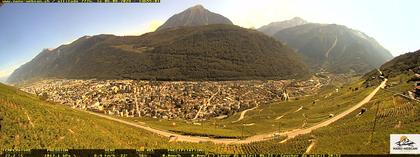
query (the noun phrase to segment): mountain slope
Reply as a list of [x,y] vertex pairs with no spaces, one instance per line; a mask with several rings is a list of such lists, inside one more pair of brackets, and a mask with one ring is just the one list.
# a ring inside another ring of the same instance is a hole
[[350,29],[342,25],[328,24],[305,24],[302,25],[282,30],[276,33],[273,37],[285,43],[289,46],[297,49],[305,57],[307,62],[314,70],[324,69],[330,72],[339,73],[345,73],[350,72],[363,73],[379,66],[388,60],[392,58],[391,54],[372,38],[359,31]]
[[392,77],[394,77],[400,74],[411,70],[412,71],[416,73],[420,73],[420,50],[419,50],[415,52],[412,52],[401,55],[382,65],[380,68],[383,72],[385,76]]
[[[407,99],[389,91],[405,92],[412,89],[412,84],[403,83],[387,89],[388,91],[384,90],[380,90],[369,103],[363,106],[367,111],[361,114],[362,108],[355,111],[342,119],[331,125],[312,132],[313,141],[316,141],[314,150],[309,153],[317,154],[330,153],[353,154],[389,154],[390,145],[394,145],[395,141],[390,141],[390,134],[417,134],[420,130],[420,103]],[[400,79],[397,77],[389,79],[390,83]],[[408,81],[404,77],[403,82]]]
[[202,25],[219,24],[228,24],[232,25],[233,23],[227,18],[219,14],[218,14],[211,12],[200,5],[196,5],[180,13],[176,14],[171,17],[161,26],[156,31],[184,26],[198,26]]
[[[414,72],[415,73],[420,74],[420,50],[417,51],[408,53],[398,56],[382,65],[379,69],[381,70],[383,74],[386,78],[390,78],[395,77],[402,74],[409,74],[410,76],[410,72]],[[374,85],[378,84],[381,80],[381,78],[377,78],[380,74],[377,70],[373,70],[368,73],[364,75],[364,79],[366,79],[366,80],[365,84]]]
[[277,22],[273,22],[267,25],[265,25],[257,29],[267,35],[272,36],[279,31],[284,29],[293,27],[309,23],[303,19],[298,17],[294,17],[294,18],[289,20]]
[[121,37],[109,35],[101,35],[90,37],[83,37],[68,45],[64,45],[52,50],[45,50],[32,60],[19,68],[7,80],[12,83],[34,79],[51,78],[92,79],[137,79],[178,80],[219,80],[254,79],[277,79],[300,78],[307,75],[308,71],[300,56],[292,50],[271,38],[255,30],[246,29],[231,25],[206,25],[208,26],[187,27],[159,31],[138,36],[129,36]]

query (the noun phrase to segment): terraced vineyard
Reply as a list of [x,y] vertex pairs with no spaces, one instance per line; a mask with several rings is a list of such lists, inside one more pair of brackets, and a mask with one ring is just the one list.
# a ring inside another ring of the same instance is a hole
[[412,87],[406,81],[410,78],[405,75],[401,75],[390,79],[390,82],[394,82],[401,79],[403,80],[401,84],[387,88],[387,90],[380,90],[374,98],[363,107],[367,109],[363,114],[358,110],[329,126],[314,131],[310,136],[314,136],[317,142],[312,153],[331,153],[354,154],[362,154],[368,152],[374,154],[382,154],[389,153],[389,134],[420,133],[420,103],[406,98],[389,91],[401,92],[409,90]]
[[276,140],[272,140],[254,143],[247,144],[241,146],[243,153],[250,154],[256,154],[259,152],[265,152],[271,154],[282,154],[286,152],[289,153],[296,154],[300,154],[304,153],[306,149],[309,145],[311,142],[309,141],[310,137],[308,135],[304,135],[293,139],[286,141],[288,142],[281,143],[282,139]]
[[306,149],[309,145],[311,142],[309,141],[310,137],[306,135],[302,135],[304,136],[299,136],[299,138],[294,138],[284,143],[280,142],[287,138],[283,136],[278,138],[260,142],[255,142],[247,144],[238,144],[222,145],[217,148],[217,151],[220,152],[241,153],[239,154],[259,154],[263,153],[268,154],[281,154],[286,152],[287,153],[294,153],[299,154],[304,153]]

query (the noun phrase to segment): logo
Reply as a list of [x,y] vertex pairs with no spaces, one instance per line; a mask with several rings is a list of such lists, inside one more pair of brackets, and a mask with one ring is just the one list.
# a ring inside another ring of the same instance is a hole
[[419,143],[420,145],[420,134],[391,134],[390,137],[390,153],[393,154],[420,154]]
[[396,144],[399,146],[409,146],[413,147],[413,146],[415,143],[411,141],[406,137],[408,136],[401,136],[400,139],[401,140],[395,143]]

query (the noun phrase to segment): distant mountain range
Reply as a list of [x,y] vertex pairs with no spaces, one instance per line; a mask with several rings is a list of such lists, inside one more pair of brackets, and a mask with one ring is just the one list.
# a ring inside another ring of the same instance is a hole
[[233,23],[227,18],[219,14],[213,13],[206,9],[201,5],[196,5],[180,13],[176,14],[171,17],[161,26],[156,30],[158,31],[173,28],[181,27],[194,26],[198,26],[216,24],[226,24],[233,25]]
[[[279,30],[278,32],[274,33],[273,37],[291,47],[296,49],[300,54],[304,56],[305,62],[309,64],[314,71],[326,71],[336,73],[346,73],[351,72],[360,73],[364,73],[378,67],[392,58],[391,53],[380,45],[376,40],[359,31],[351,29],[341,25],[331,24],[327,24],[305,23],[305,21],[299,18],[295,18],[284,22],[276,22],[280,26],[276,29],[274,23],[257,29],[271,35],[272,32],[267,32],[267,30]],[[285,28],[285,24],[290,24],[297,25],[297,26]]]
[[263,26],[257,29],[267,35],[272,36],[279,31],[280,31],[284,29],[301,25],[305,24],[309,23],[308,22],[299,17],[295,17],[295,18],[288,20],[277,22],[273,22],[267,25]]
[[[344,73],[351,72],[362,73],[377,67],[392,57],[390,53],[382,47],[372,38],[358,31],[339,25],[328,25],[308,23],[300,18],[294,18],[288,21],[272,23],[257,30],[247,29],[233,25],[231,21],[223,16],[209,11],[199,4],[171,17],[156,31],[138,36],[126,36],[102,35],[82,37],[70,44],[61,46],[53,50],[45,49],[36,57],[13,72],[7,82],[16,83],[23,81],[50,78],[89,79],[136,79],[159,80],[231,80],[254,79],[299,79],[308,77],[311,73],[308,67],[315,71],[324,70],[337,73]],[[265,34],[273,34],[273,39]]]

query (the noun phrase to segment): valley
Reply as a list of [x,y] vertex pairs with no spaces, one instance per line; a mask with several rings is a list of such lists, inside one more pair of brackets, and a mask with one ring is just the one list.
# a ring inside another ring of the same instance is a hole
[[[48,116],[58,109],[63,113],[78,114],[75,118],[81,116],[95,121],[102,119],[109,126],[119,123],[119,127],[136,128],[140,129],[126,132],[151,133],[158,136],[152,140],[142,140],[149,149],[154,142],[159,149],[165,147],[170,148],[178,147],[199,149],[200,150],[233,153],[255,153],[265,149],[269,152],[287,151],[298,153],[304,153],[311,144],[310,140],[317,142],[311,146],[310,152],[324,152],[325,148],[325,131],[334,126],[341,126],[335,129],[346,129],[341,125],[350,126],[355,125],[361,122],[368,122],[374,110],[372,108],[379,102],[392,103],[392,99],[381,99],[389,93],[381,89],[385,84],[384,80],[380,86],[364,88],[362,82],[358,76],[344,84],[340,81],[333,81],[328,85],[323,86],[317,93],[309,96],[297,97],[288,101],[281,101],[264,104],[248,112],[240,122],[232,123],[240,117],[240,112],[221,120],[216,117],[195,122],[178,119],[158,119],[143,117],[123,117],[73,109],[59,104],[53,105],[31,95],[3,86],[3,92],[10,93],[17,92],[19,96],[15,97],[2,93],[6,97],[2,97],[3,104],[11,104],[26,102],[34,102],[33,105],[46,103],[44,109],[49,109],[44,116]],[[22,106],[26,112],[16,112],[22,114],[22,122],[29,128],[43,128],[45,123],[55,123],[41,120],[39,116],[34,116],[34,106]],[[55,138],[66,140],[75,140],[76,137],[66,136],[67,132],[70,136],[77,133],[84,134],[73,125],[80,125],[86,122],[79,120],[69,127],[51,129],[50,132],[59,129],[64,134]],[[417,123],[417,120],[411,121],[409,117],[389,123],[380,122],[377,126],[381,128],[385,125],[399,125],[398,129],[416,129],[411,123]],[[398,102],[405,108],[413,104],[413,108],[400,113],[414,111],[410,115],[416,117],[418,103],[397,96]],[[400,108],[400,105],[389,105],[379,111],[382,118],[387,116],[395,108]],[[392,90],[400,91],[411,87],[405,85],[392,87]],[[377,142],[385,141],[382,133],[375,138]],[[401,79],[410,79],[403,74],[400,78],[391,78],[391,82]],[[326,152],[341,152],[337,144],[334,149],[330,149]],[[367,112],[359,115],[362,107],[367,105]],[[7,114],[3,117],[7,122],[14,119]],[[3,129],[10,129],[13,125],[3,123]],[[57,147],[58,145],[51,143],[40,147],[50,146]],[[93,137],[98,135],[93,130],[89,132]],[[42,136],[39,138],[51,138],[51,134]],[[166,141],[172,141],[170,146],[165,146]],[[74,142],[80,146],[83,140]],[[15,143],[18,147],[22,148],[21,143]],[[357,120],[347,121],[356,116]],[[66,120],[60,120],[65,123],[73,122]],[[1,109],[7,113],[12,113],[7,110]],[[163,141],[157,144],[153,141]],[[28,139],[35,138],[28,135]],[[137,138],[134,133],[132,138]],[[223,147],[222,143],[228,144]],[[302,126],[303,122],[308,124]],[[343,131],[331,133],[336,134]],[[378,149],[378,153],[383,152]],[[48,108],[57,108],[52,110]],[[189,144],[191,141],[194,145]],[[122,137],[114,137],[117,139]]]
[[[71,36],[61,30],[35,39],[33,32],[26,32],[25,37],[33,39],[25,45],[14,45],[15,38],[10,38],[10,45],[4,46],[9,51],[5,56],[16,62],[26,58],[33,58],[14,68],[2,68],[10,65],[1,53],[0,62],[0,107],[0,157],[4,150],[54,149],[128,149],[134,151],[151,150],[157,156],[166,156],[170,150],[186,150],[189,157],[191,152],[209,156],[224,154],[264,154],[273,155],[299,154],[376,155],[386,155],[404,148],[414,149],[416,139],[411,137],[420,134],[420,50],[395,54],[384,47],[378,41],[387,41],[387,47],[396,46],[377,33],[383,30],[369,28],[370,23],[346,25],[331,23],[316,23],[315,18],[292,17],[283,21],[266,21],[270,16],[257,22],[227,14],[232,20],[221,14],[213,12],[199,4],[182,10],[186,3],[166,7],[162,14],[148,14],[148,8],[126,12],[127,19],[119,17],[119,21],[106,21],[96,33],[86,28],[102,21],[91,19],[84,23],[72,22],[66,23],[66,27],[77,29],[74,23],[81,24],[87,30],[79,30],[83,35],[73,33],[71,42],[59,42]],[[212,4],[210,8],[224,13],[232,7],[228,5],[222,7]],[[105,30],[117,24],[121,35],[114,35],[115,31]],[[398,141],[393,141],[392,134],[416,134],[400,136]],[[356,27],[381,38],[378,40],[355,28]],[[31,22],[35,30],[40,22]],[[135,28],[137,35],[132,35],[130,28]],[[55,48],[38,48],[58,44]],[[142,21],[143,25],[133,24],[136,20]],[[138,15],[151,15],[149,19]],[[284,14],[283,20],[290,15]],[[148,29],[145,20],[150,23]],[[365,21],[374,22],[373,18]]]

